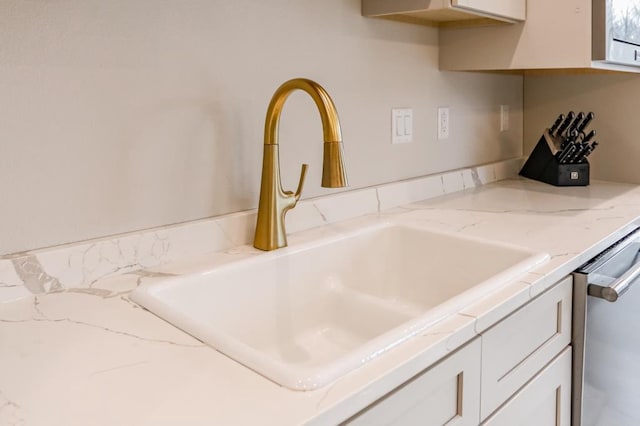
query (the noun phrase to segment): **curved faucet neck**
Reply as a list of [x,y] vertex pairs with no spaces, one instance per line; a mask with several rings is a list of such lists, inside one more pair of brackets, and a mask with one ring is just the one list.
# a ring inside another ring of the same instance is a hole
[[288,81],[282,84],[275,92],[268,107],[266,116],[264,142],[265,145],[278,145],[278,127],[282,110],[286,100],[291,93],[296,90],[302,90],[309,94],[314,101],[320,113],[323,129],[324,142],[341,142],[342,138],[337,112],[334,104],[328,93],[319,85],[313,81],[307,79],[297,78]]

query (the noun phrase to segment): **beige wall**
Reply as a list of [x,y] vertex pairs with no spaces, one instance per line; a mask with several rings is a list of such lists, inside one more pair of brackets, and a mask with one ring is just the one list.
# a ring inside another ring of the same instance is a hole
[[[522,151],[522,77],[438,72],[437,29],[360,17],[360,0],[161,0],[81,0],[47,1],[4,0],[0,2],[0,187],[3,202],[0,224],[0,254],[14,252],[255,208],[258,197],[264,115],[270,96],[281,82],[299,75],[321,82],[333,97],[341,117],[348,170],[352,189],[517,156]],[[286,190],[295,186],[302,161],[311,163],[304,197],[319,196],[329,190],[320,189],[321,129],[313,103],[298,93],[286,105],[281,126],[281,159]],[[414,107],[415,142],[405,145],[390,145],[390,107]],[[452,137],[446,142],[436,141],[435,116],[439,104],[452,108]],[[502,103],[511,105],[511,131],[499,134],[497,113]]]
[[549,127],[559,113],[571,111],[592,111],[597,115],[590,127],[597,130],[596,140],[601,144],[589,159],[591,166],[591,177],[597,179],[640,184],[640,143],[637,130],[640,92],[640,75],[621,74],[619,75],[574,75],[525,77],[524,103],[525,107],[524,140],[524,154],[528,155],[545,127]]

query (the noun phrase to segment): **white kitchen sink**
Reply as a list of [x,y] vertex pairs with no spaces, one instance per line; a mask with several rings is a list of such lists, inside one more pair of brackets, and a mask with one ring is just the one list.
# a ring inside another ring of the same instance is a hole
[[132,299],[157,315],[273,381],[294,390],[311,390],[323,386],[409,338],[492,290],[548,259],[547,255],[511,246],[472,239],[417,227],[386,223],[343,235],[285,248],[214,268],[204,273],[175,277],[141,286],[130,295]]

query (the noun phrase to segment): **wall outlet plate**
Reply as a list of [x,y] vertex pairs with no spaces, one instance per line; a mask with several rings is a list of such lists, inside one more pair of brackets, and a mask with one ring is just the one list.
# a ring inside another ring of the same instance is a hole
[[450,132],[450,114],[449,107],[439,107],[437,114],[437,122],[438,140],[444,140],[449,138]]

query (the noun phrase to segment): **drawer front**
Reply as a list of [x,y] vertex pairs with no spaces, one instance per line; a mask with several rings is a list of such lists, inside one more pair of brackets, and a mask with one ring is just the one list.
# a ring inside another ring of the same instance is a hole
[[485,419],[536,374],[571,342],[572,277],[567,277],[556,286],[514,313],[482,335],[482,365],[481,418]]
[[478,338],[440,362],[396,389],[344,423],[350,425],[374,426],[378,425],[465,426],[476,426],[479,422],[480,362],[481,339]]
[[503,406],[498,409],[482,426],[570,426],[571,416],[571,348],[567,347],[561,354],[546,367],[530,382]]

